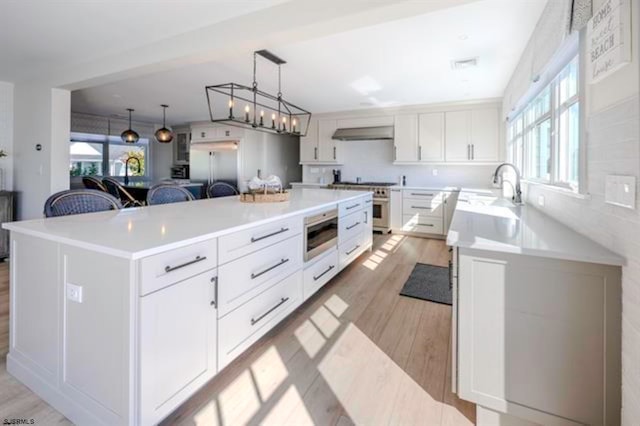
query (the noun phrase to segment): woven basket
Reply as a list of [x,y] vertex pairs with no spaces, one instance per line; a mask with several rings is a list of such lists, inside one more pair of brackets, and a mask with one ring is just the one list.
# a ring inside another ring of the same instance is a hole
[[241,202],[254,203],[263,203],[284,202],[289,200],[290,193],[291,192],[286,191],[271,193],[273,192],[260,192],[242,193],[240,198]]

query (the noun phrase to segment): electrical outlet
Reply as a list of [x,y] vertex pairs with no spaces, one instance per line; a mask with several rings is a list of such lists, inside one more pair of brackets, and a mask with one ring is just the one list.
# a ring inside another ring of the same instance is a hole
[[631,209],[635,209],[636,199],[636,176],[607,175],[605,183],[605,201],[606,203]]
[[83,288],[80,286],[68,283],[66,285],[66,296],[68,300],[78,303],[82,303],[83,295]]
[[438,176],[438,169],[435,169],[435,167],[432,171],[432,176]]
[[540,207],[544,207],[545,205],[545,199],[544,195],[539,195],[537,200],[538,204]]

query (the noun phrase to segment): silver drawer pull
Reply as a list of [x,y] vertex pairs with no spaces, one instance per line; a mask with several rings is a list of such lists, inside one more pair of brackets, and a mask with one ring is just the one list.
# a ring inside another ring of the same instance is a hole
[[216,307],[217,309],[218,291],[218,278],[219,277],[215,276],[210,279],[210,280],[213,285],[214,285],[214,297],[212,301],[211,300],[210,305]]
[[281,261],[274,265],[260,272],[251,274],[251,279],[254,279],[273,270],[274,269],[290,261],[287,257],[286,259],[281,259]]
[[412,209],[418,209],[431,210],[433,209],[429,207],[417,206],[411,206]]
[[416,224],[417,226],[421,226],[432,227],[435,225],[431,224]]
[[349,230],[354,228],[360,224],[360,222],[357,222],[353,224],[354,225],[348,226],[346,228],[346,230]]
[[431,197],[435,194],[419,193],[411,193],[412,196],[427,196]]
[[356,251],[360,246],[359,244],[357,245],[351,250],[346,252],[346,255],[349,255]]
[[283,304],[289,300],[289,297],[283,297],[277,304],[263,314],[256,318],[251,318],[251,323],[252,327],[254,325],[263,319]]
[[369,199],[365,201],[367,202],[365,203],[369,204],[373,202],[373,200],[371,199]]
[[360,203],[356,204],[349,206],[346,207],[346,210],[349,210],[357,207],[361,204],[358,204]]
[[313,276],[313,280],[316,281],[320,279],[323,276],[329,272],[335,267],[334,265],[330,265],[328,268],[319,275],[317,276]]
[[258,237],[252,237],[251,239],[251,243],[254,243],[265,239],[282,233],[289,231],[289,228],[284,228],[284,227],[277,231],[276,231],[266,235]]
[[175,266],[168,266],[170,265],[165,266],[165,272],[168,273],[185,267],[205,260],[208,258],[205,256],[196,256],[196,258],[192,260],[182,264]]

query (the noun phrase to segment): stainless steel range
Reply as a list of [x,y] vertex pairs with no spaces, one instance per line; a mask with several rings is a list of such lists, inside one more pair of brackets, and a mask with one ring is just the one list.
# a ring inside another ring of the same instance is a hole
[[385,182],[342,182],[329,184],[329,188],[351,190],[359,190],[373,192],[373,230],[386,233],[390,232],[390,224],[389,187],[396,185],[395,183]]

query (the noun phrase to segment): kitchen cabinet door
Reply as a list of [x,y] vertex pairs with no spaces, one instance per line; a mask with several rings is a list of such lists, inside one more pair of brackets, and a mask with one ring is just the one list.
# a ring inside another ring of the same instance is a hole
[[337,128],[337,124],[336,120],[329,119],[327,120],[319,120],[318,125],[318,139],[319,161],[322,163],[339,163],[340,145],[339,146],[340,141],[331,139]]
[[395,156],[394,161],[399,162],[414,162],[418,161],[418,118],[417,114],[408,114],[404,115],[399,115],[395,117],[394,134],[394,140]]
[[174,138],[173,160],[174,164],[189,164],[189,155],[191,134],[189,128],[175,128],[174,131],[175,140]]
[[217,319],[216,306],[216,291],[217,277],[216,270],[211,270],[140,298],[140,329],[141,405],[141,424],[154,424],[167,415],[216,373],[216,323]]
[[471,162],[470,128],[471,116],[471,111],[454,111],[445,113],[445,158],[447,162]]
[[402,214],[403,200],[402,190],[398,188],[390,190],[390,225],[392,232],[396,231],[400,231],[402,228],[403,212]]
[[444,130],[445,114],[440,112],[438,113],[419,114],[418,144],[418,160],[422,162],[441,162],[445,160],[445,148]]
[[479,109],[471,111],[471,156],[473,161],[490,162],[497,162],[499,159],[499,112],[497,108],[489,108],[485,109]]
[[318,145],[318,120],[310,120],[309,127],[306,136],[300,137],[300,163],[310,163],[317,162],[319,158]]

